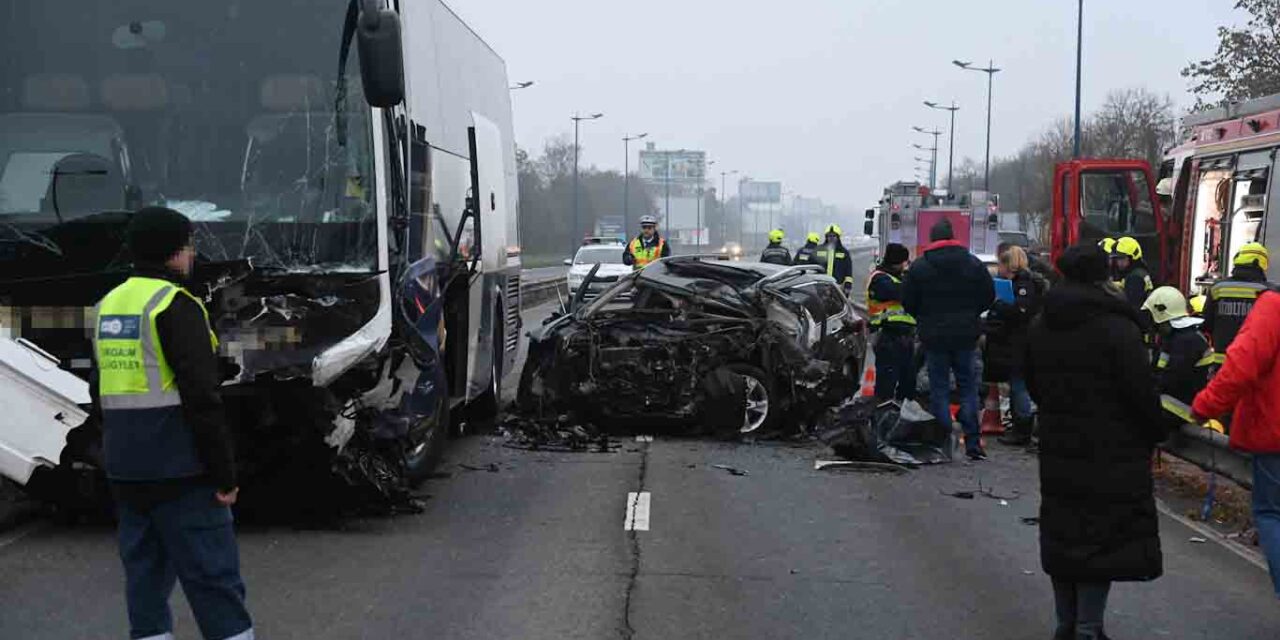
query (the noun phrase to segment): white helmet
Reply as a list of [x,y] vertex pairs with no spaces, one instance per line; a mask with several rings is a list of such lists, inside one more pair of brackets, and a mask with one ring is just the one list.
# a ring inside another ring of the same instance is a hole
[[657,220],[655,216],[651,215],[643,215],[640,219],[640,226],[649,225],[657,226]]

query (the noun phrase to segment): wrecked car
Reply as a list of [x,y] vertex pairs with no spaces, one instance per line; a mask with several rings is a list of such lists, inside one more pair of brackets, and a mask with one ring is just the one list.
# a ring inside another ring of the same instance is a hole
[[[122,242],[132,211],[151,204],[179,210],[195,223],[196,270],[187,289],[205,302],[225,366],[224,401],[237,449],[246,504],[276,491],[288,503],[346,495],[356,504],[403,503],[413,483],[427,476],[450,430],[496,416],[503,370],[513,366],[521,328],[514,146],[505,62],[439,1],[405,3],[341,0],[178,3],[159,0],[50,0],[12,4],[0,29],[12,49],[0,71],[0,241],[0,331],[17,372],[38,363],[86,381],[90,368],[96,303],[131,273],[131,260]],[[18,482],[39,484],[42,476],[97,469],[98,428],[73,380],[58,375],[40,385],[61,385],[53,398],[15,399],[16,408],[70,405],[43,435],[32,424],[0,420],[0,447],[17,451],[0,469]]]
[[806,427],[827,408],[854,394],[866,351],[865,313],[848,300],[835,281],[815,266],[782,266],[673,256],[627,276],[586,305],[578,298],[570,312],[556,315],[529,333],[529,352],[520,380],[517,403],[522,414],[554,419],[566,413],[601,426],[630,425],[645,428],[669,424],[683,427],[687,431],[744,434]]

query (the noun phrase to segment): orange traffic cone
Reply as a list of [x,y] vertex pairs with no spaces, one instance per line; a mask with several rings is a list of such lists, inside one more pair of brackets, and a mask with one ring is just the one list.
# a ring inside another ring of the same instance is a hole
[[864,397],[871,397],[875,396],[876,377],[875,358],[874,351],[868,350],[862,378],[861,386],[859,394]]
[[981,433],[986,434],[1002,434],[1005,430],[1000,410],[1000,399],[999,386],[995,384],[989,384],[981,416]]

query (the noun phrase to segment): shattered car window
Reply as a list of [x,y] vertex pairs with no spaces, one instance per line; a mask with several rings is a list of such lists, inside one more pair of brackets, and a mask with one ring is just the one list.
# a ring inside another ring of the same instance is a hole
[[[372,271],[376,266],[371,110],[364,105],[355,46],[339,76],[338,59],[348,2],[339,0],[308,3],[306,11],[289,1],[176,3],[154,0],[51,0],[10,4],[0,13],[12,24],[58,24],[56,33],[14,30],[0,72],[0,222],[54,237],[50,230],[77,220],[97,221],[101,213],[161,204],[181,211],[197,223],[196,247],[204,260],[222,261],[251,258],[256,266],[306,272]],[[295,37],[278,37],[285,25]]]

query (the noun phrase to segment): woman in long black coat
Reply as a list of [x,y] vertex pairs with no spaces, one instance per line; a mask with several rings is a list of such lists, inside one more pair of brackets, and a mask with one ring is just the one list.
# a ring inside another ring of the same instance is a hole
[[1029,389],[1040,410],[1041,556],[1043,569],[1053,580],[1058,623],[1055,640],[1104,639],[1103,616],[1111,581],[1149,581],[1162,575],[1162,561],[1150,463],[1154,447],[1164,436],[1159,398],[1137,312],[1124,300],[1105,287],[1108,272],[1107,255],[1094,245],[1069,248],[1057,263],[1065,280],[1046,294],[1042,315],[1033,323],[1023,355]]

